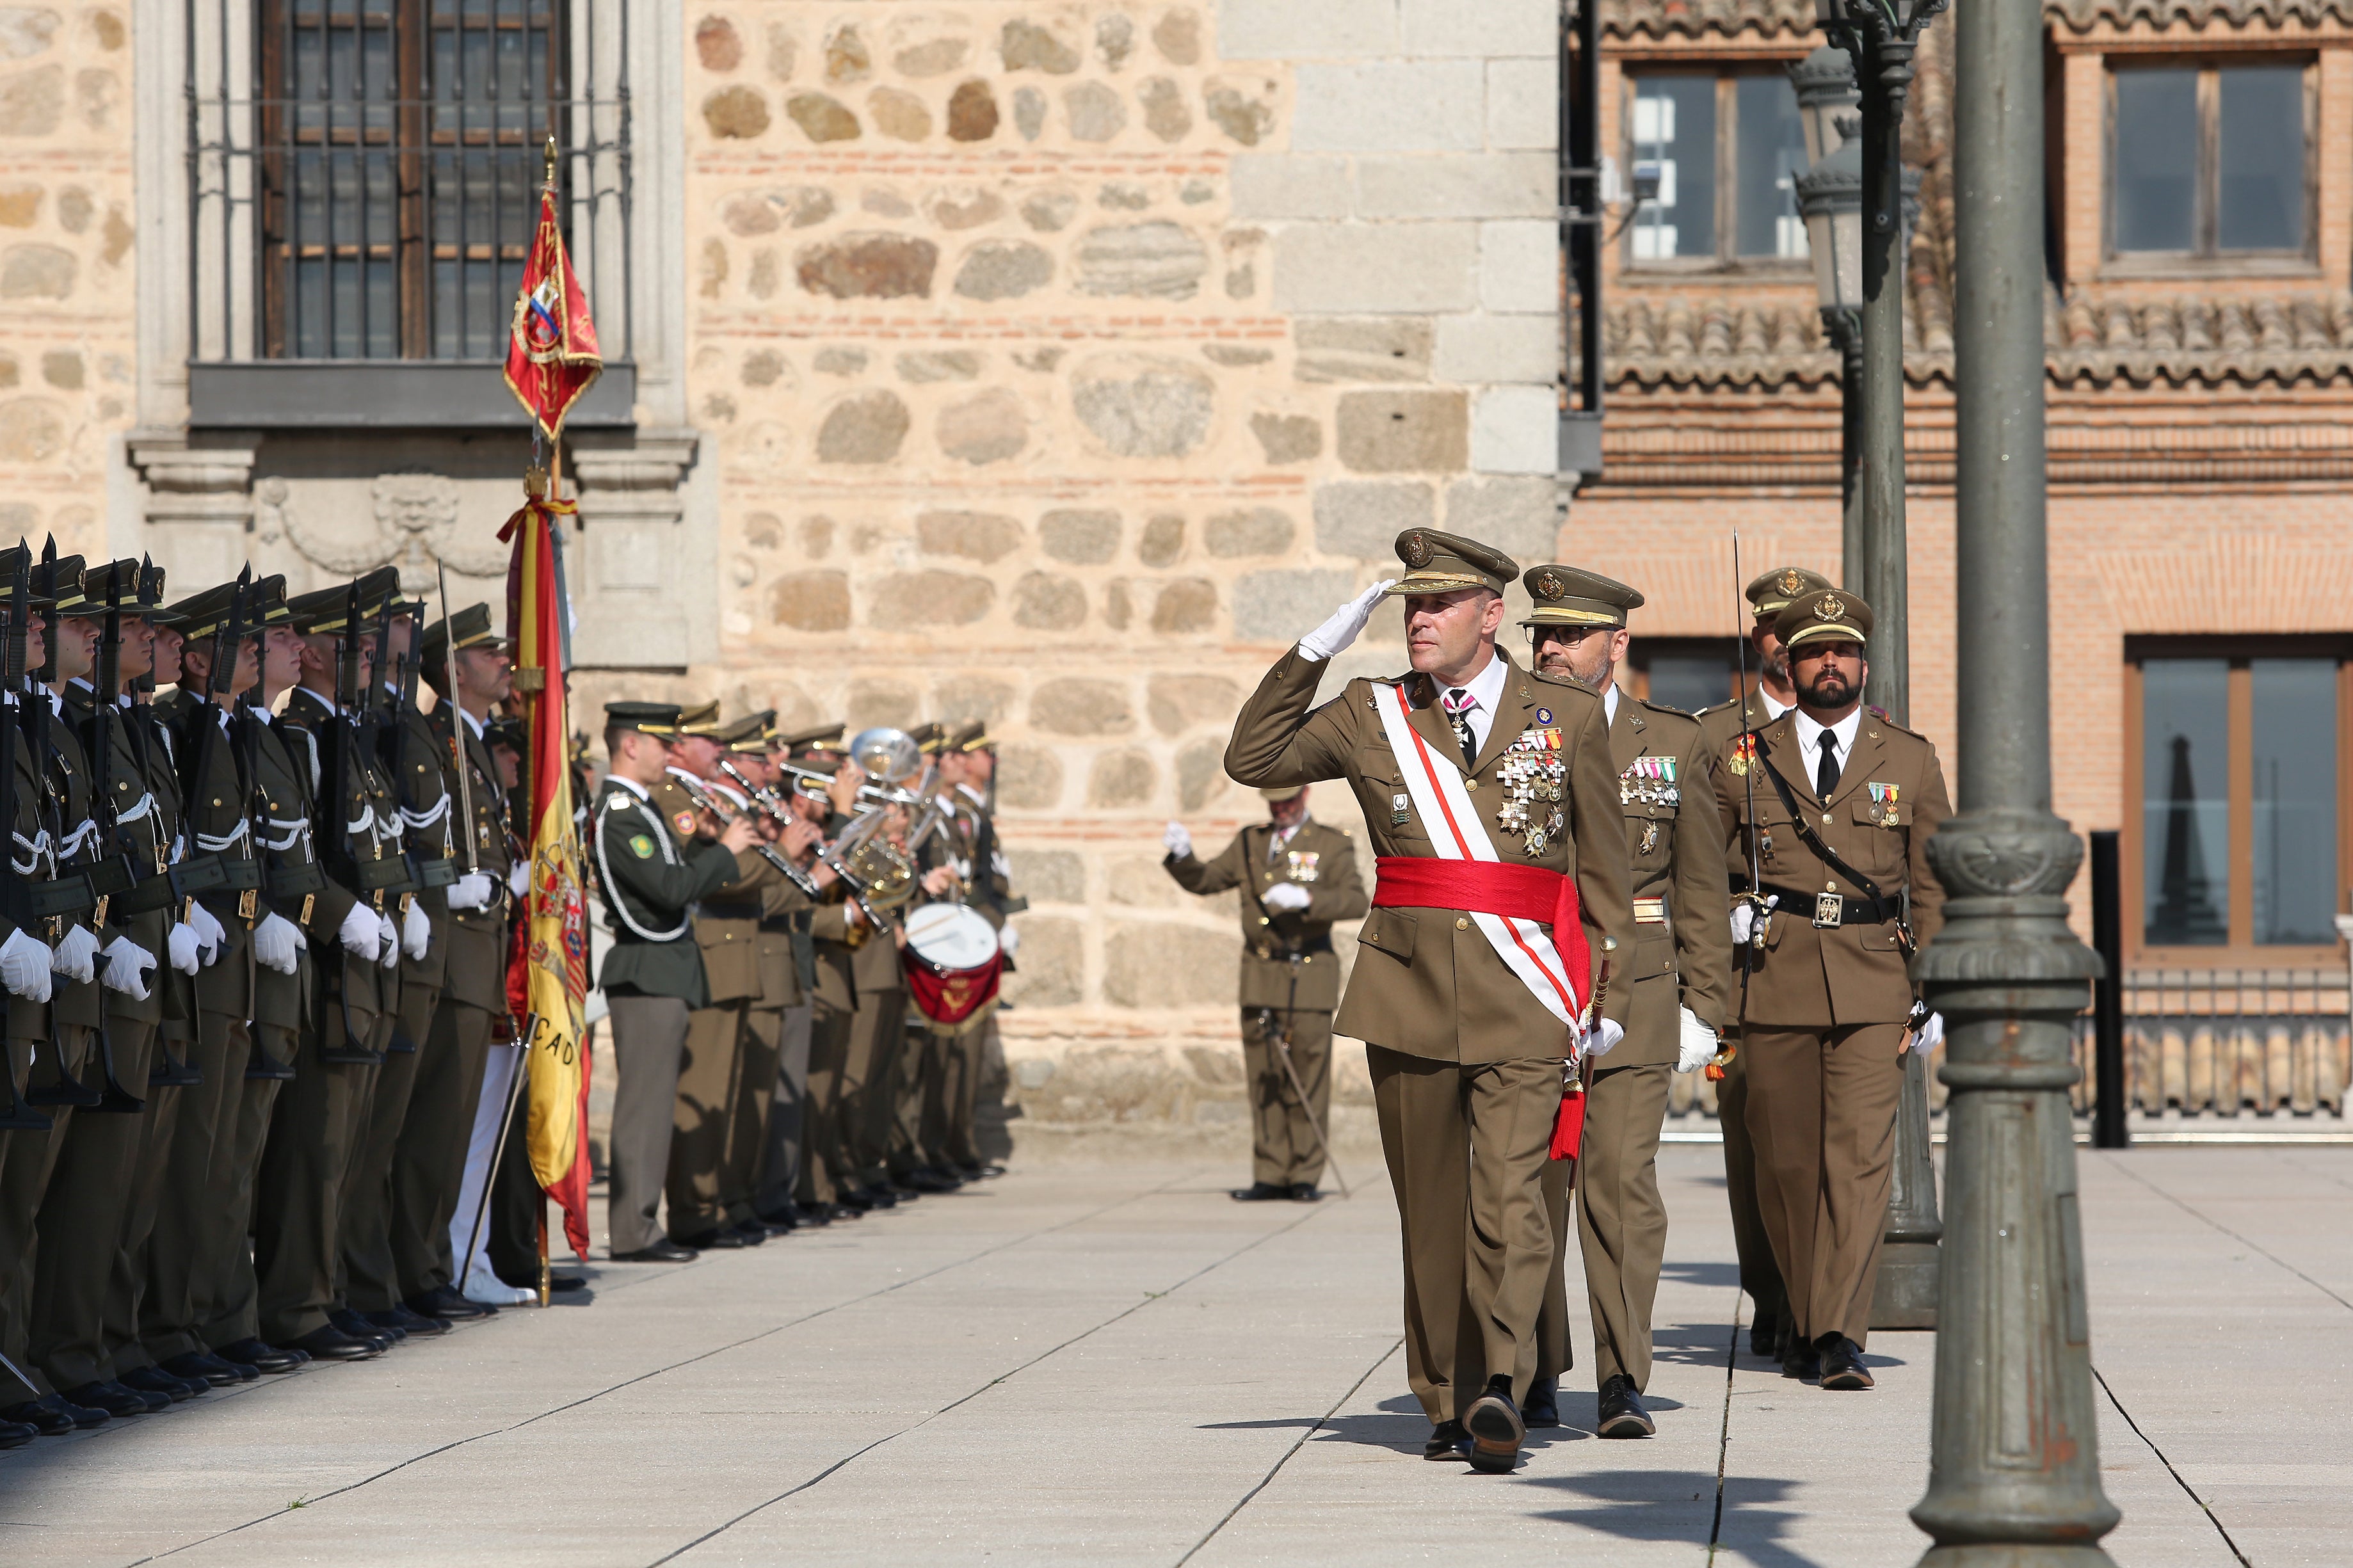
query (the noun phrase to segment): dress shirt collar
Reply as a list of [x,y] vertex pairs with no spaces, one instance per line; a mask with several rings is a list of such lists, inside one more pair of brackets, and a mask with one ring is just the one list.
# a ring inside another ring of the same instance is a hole
[[1801,757],[1801,766],[1809,779],[1812,776],[1820,757],[1820,736],[1828,731],[1834,737],[1834,755],[1842,773],[1860,728],[1862,709],[1860,705],[1834,725],[1824,727],[1800,709],[1794,710],[1793,725]]
[[625,776],[616,773],[607,774],[608,782],[620,785],[633,794],[641,801],[650,801],[650,792],[647,787]]
[[1613,724],[1620,704],[1620,690],[1614,680],[1602,695],[1605,710],[1605,721],[1607,724]]

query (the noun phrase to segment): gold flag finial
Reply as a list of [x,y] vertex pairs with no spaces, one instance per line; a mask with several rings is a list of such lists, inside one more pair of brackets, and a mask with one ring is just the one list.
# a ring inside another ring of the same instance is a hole
[[558,151],[555,138],[550,133],[545,142],[543,150],[546,185],[552,189],[555,184]]

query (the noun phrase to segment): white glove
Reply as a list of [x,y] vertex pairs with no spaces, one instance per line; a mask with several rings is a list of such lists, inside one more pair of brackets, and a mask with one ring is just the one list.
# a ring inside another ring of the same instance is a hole
[[399,925],[390,915],[380,916],[380,942],[378,962],[385,970],[391,970],[396,966],[402,951],[402,935]]
[[1008,924],[1000,929],[998,935],[998,944],[1003,954],[1008,958],[1016,953],[1020,943],[1020,933],[1018,929]]
[[192,900],[188,906],[189,916],[188,923],[195,931],[203,952],[200,956],[203,964],[208,966],[217,960],[225,943],[226,931],[216,918],[200,903]]
[[1931,1052],[1943,1041],[1945,1030],[1940,1013],[1931,1013],[1924,1022],[1917,1035],[1909,1041],[1906,1048],[1918,1050],[1924,1053]]
[[488,908],[495,890],[495,884],[491,877],[482,872],[471,872],[460,876],[450,887],[448,898],[448,909],[454,912],[481,910]]
[[255,928],[252,945],[257,963],[282,974],[290,975],[296,973],[302,939],[297,926],[274,911]]
[[1675,1069],[1676,1073],[1686,1074],[1698,1070],[1715,1058],[1720,1048],[1717,1037],[1688,1007],[1679,1007],[1679,1058]]
[[53,949],[52,970],[76,983],[88,983],[95,977],[94,961],[99,952],[98,939],[88,928],[77,926]]
[[1179,822],[1170,820],[1165,828],[1163,840],[1165,848],[1169,856],[1181,858],[1190,856],[1194,851],[1188,830]]
[[1591,1058],[1598,1059],[1605,1056],[1622,1041],[1625,1032],[1622,1024],[1604,1017],[1588,1034],[1587,1053]]
[[167,934],[167,954],[172,966],[188,975],[195,975],[201,965],[200,952],[203,943],[195,929],[186,922],[175,922]]
[[1262,896],[1261,902],[1271,910],[1284,912],[1303,910],[1309,907],[1312,896],[1307,889],[1296,883],[1284,881],[1271,886]]
[[402,918],[402,947],[411,960],[420,961],[424,960],[429,946],[431,929],[429,919],[420,901],[412,900]]
[[[1745,900],[1735,901],[1731,910],[1730,922],[1731,933],[1735,946],[1748,944],[1753,931],[1756,916],[1756,905]],[[1778,907],[1779,894],[1770,894],[1766,897],[1765,907],[1768,911]]]
[[52,994],[51,968],[52,955],[47,945],[20,927],[0,943],[0,981],[10,994],[29,1001],[47,1003]]
[[1335,612],[1325,622],[1299,640],[1300,651],[1309,659],[1318,661],[1328,659],[1349,647],[1365,628],[1377,604],[1394,584],[1394,579],[1378,582]]
[[156,967],[155,956],[126,937],[119,936],[103,950],[107,962],[101,980],[103,986],[136,1000],[145,1000],[150,994],[147,974]]
[[375,911],[365,904],[354,904],[342,921],[338,933],[339,942],[345,950],[367,962],[377,961],[383,942],[384,924]]
[[520,899],[529,891],[531,879],[531,861],[519,859],[512,863],[509,875],[509,888],[513,896]]

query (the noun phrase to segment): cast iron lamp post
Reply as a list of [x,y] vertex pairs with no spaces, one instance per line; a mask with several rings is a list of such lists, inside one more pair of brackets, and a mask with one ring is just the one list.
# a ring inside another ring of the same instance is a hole
[[[1858,480],[1862,451],[1861,388],[1862,353],[1860,311],[1863,300],[1862,279],[1862,167],[1860,148],[1851,136],[1814,161],[1795,181],[1800,211],[1807,227],[1810,255],[1817,282],[1820,311],[1826,334],[1841,357],[1841,454],[1842,525],[1841,583],[1858,594],[1865,574],[1865,552]],[[1859,124],[1854,115],[1841,116],[1842,128],[1851,132]]]
[[1942,1272],[1929,1486],[1911,1517],[1935,1540],[1922,1568],[2112,1568],[2098,1542],[2120,1517],[2101,1489],[2071,1106],[2070,1022],[2084,1005],[2100,963],[2070,930],[2064,894],[2082,858],[2082,842],[2052,813],[2044,441],[2042,19],[2042,0],[1970,0],[1958,13],[1956,110],[1957,511],[1958,811],[1926,845],[1947,896],[1943,930],[1915,963],[1915,976],[1947,1023],[1947,1227]]

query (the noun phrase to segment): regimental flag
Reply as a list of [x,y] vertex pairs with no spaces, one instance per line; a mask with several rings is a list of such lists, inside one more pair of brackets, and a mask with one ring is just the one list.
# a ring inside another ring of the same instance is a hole
[[588,304],[571,267],[557,222],[555,195],[552,180],[543,190],[538,223],[515,308],[504,371],[507,384],[549,439],[557,439],[569,411],[601,374],[602,362]]
[[509,976],[510,1005],[516,1016],[535,1019],[533,1037],[525,1042],[528,1087],[527,1145],[535,1179],[564,1209],[566,1238],[583,1261],[588,1254],[587,1194],[590,1173],[586,1129],[590,1066],[584,1037],[588,976],[588,932],[582,851],[574,813],[564,649],[568,611],[556,549],[557,520],[575,511],[572,503],[533,497],[498,535],[513,545],[509,582],[509,623],[515,665],[514,691],[524,706],[529,813],[527,824],[531,874]]

